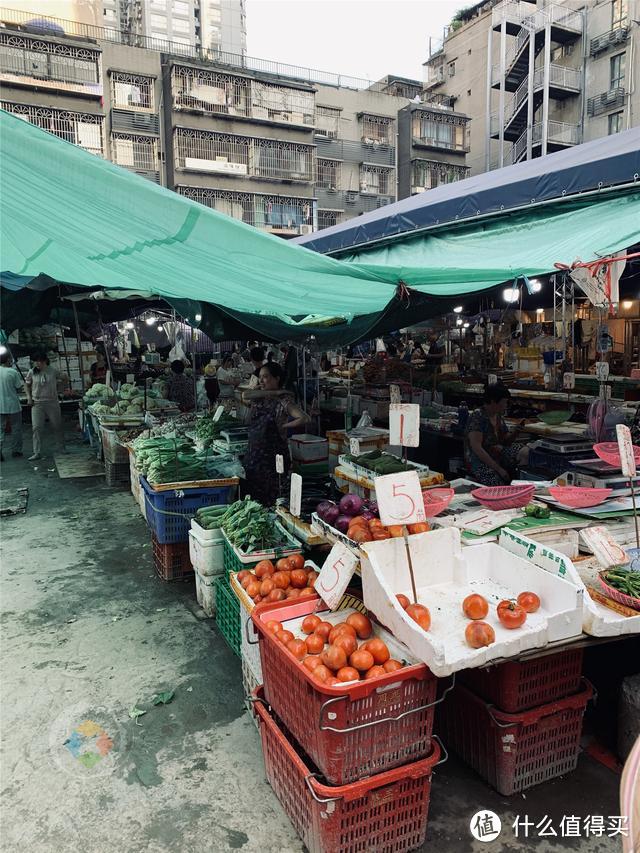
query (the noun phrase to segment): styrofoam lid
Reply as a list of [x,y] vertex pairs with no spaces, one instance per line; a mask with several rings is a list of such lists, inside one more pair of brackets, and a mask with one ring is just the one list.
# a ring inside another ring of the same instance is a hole
[[315,443],[327,443],[327,439],[320,436],[309,434],[298,434],[300,435],[295,435],[290,438],[290,441],[293,442],[308,444]]

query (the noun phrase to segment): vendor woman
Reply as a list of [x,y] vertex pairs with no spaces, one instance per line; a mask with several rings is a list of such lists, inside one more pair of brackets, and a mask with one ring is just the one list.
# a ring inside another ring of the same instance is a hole
[[[310,419],[295,403],[292,394],[283,388],[284,374],[282,368],[274,362],[267,362],[260,368],[258,389],[245,391],[242,398],[249,406],[248,447],[244,460],[248,494],[265,506],[272,506],[278,497],[280,481],[284,484],[289,473],[290,461],[286,430],[302,428]],[[284,464],[284,475],[279,476],[276,470],[276,455],[282,455]]]
[[465,438],[465,463],[471,479],[481,484],[489,486],[498,486],[508,484],[517,477],[517,467],[527,464],[529,450],[526,445],[515,442],[516,434],[509,432],[504,419],[510,394],[509,390],[503,385],[497,383],[486,387],[483,406],[471,414],[467,423]]

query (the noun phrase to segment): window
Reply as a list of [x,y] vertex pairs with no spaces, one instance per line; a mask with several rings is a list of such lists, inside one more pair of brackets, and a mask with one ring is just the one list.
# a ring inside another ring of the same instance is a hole
[[151,5],[153,8],[160,9],[166,9],[166,0],[151,0]]
[[413,130],[413,136],[424,144],[434,147],[462,151],[466,150],[465,135],[465,124],[444,121],[430,114],[417,112],[414,115]]
[[180,0],[174,0],[173,7],[173,13],[179,15],[188,16],[190,11],[188,2],[183,2]]
[[175,18],[172,22],[172,33],[190,33],[190,22],[187,20]]
[[220,9],[216,7],[211,7],[207,15],[208,19],[211,23],[220,23],[221,19],[221,13]]
[[608,118],[608,135],[612,135],[621,132],[623,129],[623,110],[609,115]]
[[105,19],[110,20],[112,21],[116,19],[116,13],[115,9],[109,9],[105,8],[103,14]]
[[391,117],[379,116],[368,114],[362,114],[362,140],[367,143],[390,144],[393,127],[393,120]]
[[158,171],[157,140],[153,137],[114,134],[111,139],[112,145],[112,156],[113,162],[130,169],[142,171]]
[[337,138],[339,134],[339,130],[340,110],[332,107],[318,106],[316,110],[316,134],[331,138]]
[[628,14],[628,0],[612,0],[612,29],[614,29],[627,21]]
[[610,89],[613,89],[622,86],[624,82],[625,72],[625,66],[626,54],[622,53],[610,58]]
[[456,70],[456,65],[455,61],[451,61],[453,62],[448,63],[447,69],[448,73],[448,77],[451,78],[455,76]]
[[157,30],[166,32],[167,26],[167,20],[166,16],[155,14],[151,14],[151,26]]
[[362,164],[360,171],[360,193],[364,194],[383,195],[389,194],[390,178],[390,170],[380,167],[373,166],[368,164]]
[[340,181],[341,165],[340,161],[324,159],[319,158],[317,162],[317,186],[321,188],[336,190],[340,187]]
[[334,226],[340,222],[340,218],[342,211],[337,210],[319,209],[318,212],[318,229],[322,229]]
[[122,72],[111,72],[111,88],[113,105],[117,108],[122,108],[132,110],[152,110],[154,107],[153,82],[152,78],[129,74]]
[[470,172],[468,167],[434,161],[422,160],[415,160],[412,165],[412,192],[415,193],[434,188],[440,185],[454,182],[466,178]]

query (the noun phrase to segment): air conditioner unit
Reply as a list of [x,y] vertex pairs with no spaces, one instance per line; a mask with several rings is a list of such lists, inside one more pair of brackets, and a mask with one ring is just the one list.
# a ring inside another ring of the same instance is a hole
[[308,224],[304,224],[300,225],[298,230],[300,235],[307,235],[313,233],[313,226]]

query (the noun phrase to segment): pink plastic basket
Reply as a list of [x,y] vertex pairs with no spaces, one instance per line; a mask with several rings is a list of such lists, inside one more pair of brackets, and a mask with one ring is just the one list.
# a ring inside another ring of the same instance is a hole
[[549,488],[550,494],[563,505],[573,508],[585,508],[595,506],[600,504],[610,496],[612,492],[612,488],[593,488],[566,486],[562,487],[558,486]]
[[[619,468],[621,464],[620,452],[617,442],[603,442],[594,445],[594,451],[598,457],[608,464],[614,467]],[[636,465],[640,464],[640,447],[633,445],[633,449]]]
[[428,518],[436,516],[445,510],[448,506],[455,494],[453,488],[435,488],[422,491],[425,513]]
[[531,485],[522,485],[520,486],[506,486],[484,487],[472,491],[471,495],[484,506],[493,511],[520,508],[526,506],[529,502],[535,491],[535,486]]
[[621,604],[632,609],[640,611],[640,598],[636,598],[628,595],[617,590],[608,584],[601,574],[598,574],[598,580],[604,592],[608,597]]

